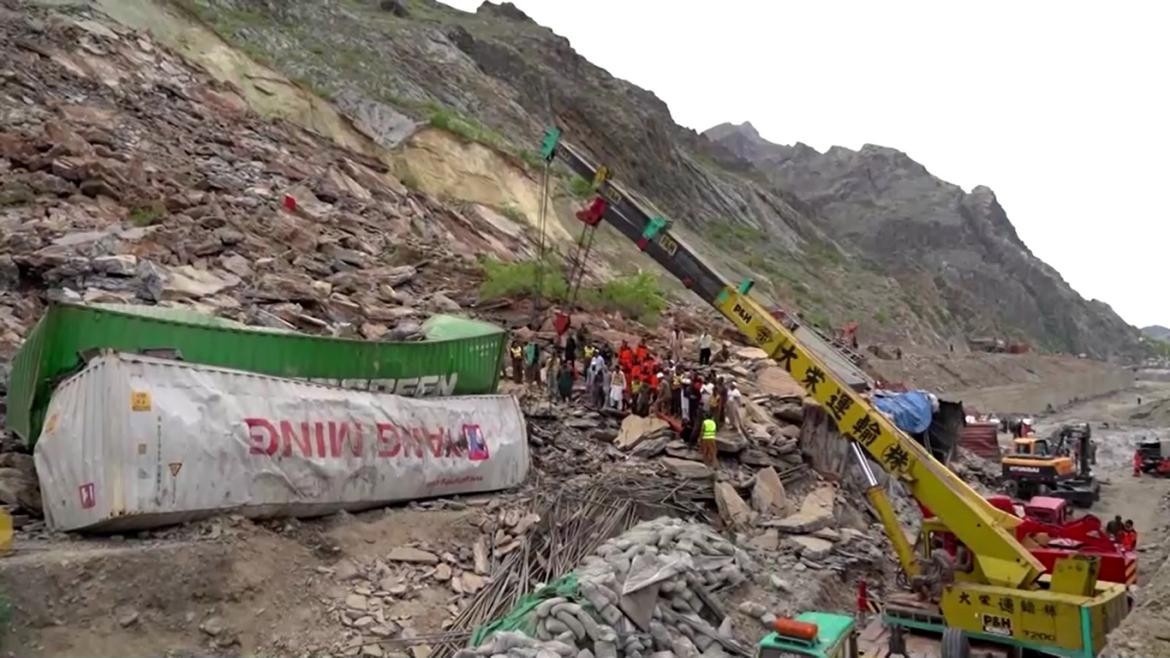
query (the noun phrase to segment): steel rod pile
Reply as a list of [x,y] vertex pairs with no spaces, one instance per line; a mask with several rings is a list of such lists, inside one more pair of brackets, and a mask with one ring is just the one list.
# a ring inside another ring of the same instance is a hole
[[[564,488],[555,493],[538,495],[530,506],[541,516],[541,521],[531,532],[522,549],[510,552],[493,572],[492,582],[475,596],[470,605],[455,618],[449,628],[450,632],[468,634],[478,626],[503,616],[536,587],[554,580],[573,570],[584,557],[596,549],[606,540],[626,530],[638,521],[636,501],[622,498],[609,491],[605,481],[597,481],[582,492]],[[461,647],[460,643],[448,641],[435,647],[435,655],[441,658],[452,654]]]

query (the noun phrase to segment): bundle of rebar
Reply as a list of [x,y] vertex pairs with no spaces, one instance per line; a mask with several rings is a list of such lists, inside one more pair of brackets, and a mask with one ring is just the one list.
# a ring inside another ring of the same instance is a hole
[[637,501],[617,495],[603,478],[581,491],[562,487],[554,493],[538,494],[532,501],[531,508],[542,518],[529,533],[522,547],[509,553],[492,571],[492,582],[477,593],[468,606],[456,617],[448,628],[453,638],[435,647],[435,655],[441,658],[450,655],[463,646],[460,639],[465,639],[475,628],[505,615],[524,597],[541,585],[551,582],[573,570],[585,556],[596,550],[604,541],[625,531],[639,520]]
[[[529,532],[522,546],[501,556],[493,552],[491,559],[491,583],[476,594],[469,605],[456,616],[448,627],[443,643],[436,646],[434,656],[444,658],[458,650],[477,627],[503,617],[526,595],[574,570],[582,561],[608,539],[622,533],[643,519],[663,515],[710,521],[713,495],[710,480],[683,480],[620,470],[587,479],[583,485],[573,486],[563,482],[558,486],[540,487],[528,506],[541,519]],[[806,469],[802,464],[778,473],[782,480],[788,481],[802,475]]]

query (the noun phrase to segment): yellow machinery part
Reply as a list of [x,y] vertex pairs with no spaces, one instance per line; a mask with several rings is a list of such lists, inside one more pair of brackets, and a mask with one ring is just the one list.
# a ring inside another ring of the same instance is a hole
[[[648,244],[657,245],[649,255],[707,299],[749,339],[773,357],[826,410],[868,471],[863,451],[907,487],[915,498],[928,506],[973,554],[972,582],[957,582],[945,588],[940,608],[947,625],[977,633],[999,634],[1019,645],[1045,649],[1068,648],[1067,655],[1096,653],[1104,643],[1106,633],[1117,626],[1127,611],[1124,585],[1096,582],[1089,597],[1051,590],[1042,564],[1016,540],[1012,531],[1020,522],[1017,517],[995,508],[858,395],[846,387],[777,320],[748,296],[750,281],[737,290],[716,274],[679,240],[653,221],[656,214],[611,180],[600,192],[612,202],[604,218],[645,250]],[[875,507],[907,573],[918,569],[914,554],[899,547],[899,536],[906,540],[871,472],[867,495]],[[595,177],[599,169],[569,145],[563,145],[571,168],[587,179]],[[1089,578],[1070,575],[1067,581],[1057,581],[1060,589],[1080,589]]]
[[[931,508],[973,553],[979,570],[990,584],[1013,588],[1030,586],[1044,571],[1042,564],[1023,547],[1008,530],[1019,521],[993,507],[946,467],[938,462],[920,445],[905,435],[853,391],[839,385],[824,364],[803,349],[789,331],[751,298],[728,285],[716,303],[721,313],[764,350],[817,400],[834,420],[843,438],[855,441],[893,477],[898,477],[919,501],[929,501]],[[916,569],[912,560],[901,565],[909,573]]]
[[886,533],[893,545],[899,561],[908,577],[918,576],[920,572],[920,566],[915,556],[913,547],[906,536],[887,496],[880,486],[867,488],[866,495],[878,516]]
[[1093,595],[1098,579],[1100,565],[1098,557],[1089,555],[1073,555],[1056,561],[1051,576],[1051,591],[1085,597]]
[[0,553],[4,553],[10,550],[13,541],[14,527],[12,516],[6,510],[0,509]]
[[1125,585],[1102,582],[1097,584],[1090,598],[1043,589],[1023,590],[971,583],[957,583],[944,589],[940,606],[947,625],[976,633],[985,633],[1039,646],[1053,646],[1068,650],[1083,650],[1087,637],[1094,656],[1102,649],[1109,630],[1116,627],[1127,612]]

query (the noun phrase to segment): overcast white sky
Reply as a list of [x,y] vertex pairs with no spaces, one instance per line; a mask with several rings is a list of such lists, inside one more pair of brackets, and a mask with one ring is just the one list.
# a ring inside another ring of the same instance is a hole
[[[612,74],[653,91],[668,104],[677,123],[702,131],[716,123],[751,121],[765,138],[778,143],[804,142],[822,151],[835,144],[855,149],[869,142],[900,149],[941,177],[967,189],[983,183],[994,190],[1025,243],[1085,297],[1105,300],[1131,324],[1170,324],[1170,296],[1165,291],[1170,253],[1170,165],[1170,2],[920,2],[732,0],[709,1],[625,0],[512,0],[539,23],[568,38],[577,51]],[[454,6],[473,12],[481,0],[444,0]]]

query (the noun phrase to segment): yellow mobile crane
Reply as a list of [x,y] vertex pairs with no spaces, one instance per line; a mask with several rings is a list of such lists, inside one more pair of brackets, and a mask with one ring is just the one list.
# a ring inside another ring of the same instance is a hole
[[867,479],[867,497],[880,519],[907,576],[920,574],[919,562],[874,474],[869,459],[900,480],[918,501],[928,507],[973,555],[971,572],[956,574],[956,582],[944,588],[937,609],[887,606],[882,616],[889,626],[942,633],[944,655],[965,655],[966,638],[976,638],[1053,655],[1083,658],[1095,656],[1103,647],[1106,634],[1118,625],[1128,610],[1125,585],[1098,581],[1095,557],[1075,556],[1059,561],[1049,576],[1041,563],[1016,540],[1012,531],[1019,519],[995,508],[919,444],[896,427],[847,384],[788,329],[749,296],[751,280],[732,286],[670,230],[670,222],[612,179],[608,167],[594,165],[580,150],[560,141],[560,131],[555,128],[546,134],[541,150],[547,165],[559,156],[572,171],[593,183],[598,195],[577,217],[594,229],[602,219],[638,245],[640,249],[738,327],[743,334],[780,364],[832,417]]

